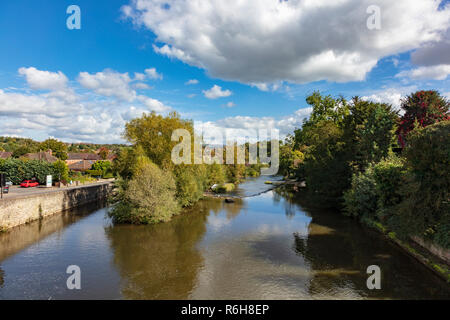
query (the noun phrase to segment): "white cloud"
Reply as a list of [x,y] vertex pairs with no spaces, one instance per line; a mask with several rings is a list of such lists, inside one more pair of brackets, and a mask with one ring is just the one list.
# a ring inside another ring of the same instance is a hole
[[401,99],[413,92],[417,90],[417,87],[413,86],[405,87],[383,89],[375,92],[371,94],[366,96],[362,96],[361,99],[364,100],[371,101],[379,103],[387,103],[392,105],[396,110],[400,110]]
[[194,85],[199,83],[200,82],[196,79],[192,79],[188,80],[186,83],[185,81],[185,85]]
[[138,89],[142,89],[142,90],[146,89],[150,89],[151,87],[145,83],[138,82],[140,83],[136,83],[132,86],[134,86],[134,88]]
[[104,70],[104,71],[93,74],[86,72],[80,72],[78,78],[78,82],[84,87],[88,89],[92,90],[98,94],[109,97],[115,97],[119,99],[127,101],[133,101],[136,97],[136,92],[132,89],[130,87],[131,78],[129,77],[128,73],[119,73],[115,71],[111,70]]
[[[302,83],[323,80],[342,82],[363,80],[381,58],[419,48],[425,44],[440,41],[450,25],[450,5],[438,11],[439,1],[431,0],[347,0],[333,1],[299,0],[282,1],[274,0],[243,1],[239,0],[211,0],[206,2],[201,0],[140,0],[123,7],[123,13],[135,23],[151,30],[156,34],[158,46],[153,44],[155,52],[174,58],[207,70],[214,77],[251,84],[272,83],[279,81]],[[366,26],[368,16],[365,9],[374,4],[381,8],[382,30],[369,30]]]
[[450,64],[445,65],[423,66],[415,69],[402,71],[396,75],[396,77],[403,78],[407,78],[413,80],[445,80],[450,73]]
[[149,69],[145,69],[145,72],[150,79],[158,79],[162,80],[163,79],[163,75],[157,72],[155,68],[147,68]]
[[235,103],[230,101],[230,103],[229,101],[226,105],[226,107],[231,108],[237,105]]
[[218,120],[217,121],[195,122],[195,128],[197,132],[201,130],[204,134],[206,144],[207,143],[218,143],[213,139],[217,134],[221,134],[223,138],[227,137],[232,140],[240,142],[244,142],[245,136],[256,141],[259,130],[270,130],[274,129],[279,130],[280,138],[284,138],[287,134],[291,134],[295,129],[301,127],[303,120],[311,115],[312,107],[299,109],[291,115],[277,119],[273,117],[258,117],[240,116],[230,117]]
[[139,81],[144,81],[146,77],[147,76],[143,73],[139,73],[135,72],[134,75],[134,80]]
[[[142,95],[138,95],[129,87],[130,79],[127,73],[122,74],[109,70],[93,74],[86,73],[80,73],[79,80],[83,87],[90,90],[82,90],[80,94],[73,88],[67,86],[68,80],[63,81],[64,86],[49,72],[30,68],[26,70],[21,68],[21,74],[32,75],[30,79],[26,79],[28,84],[32,83],[34,88],[44,88],[51,91],[44,93],[35,93],[18,88],[0,89],[0,121],[5,124],[0,127],[0,135],[18,135],[44,139],[50,136],[69,142],[103,142],[107,143],[124,142],[121,136],[126,121],[152,111],[162,113],[171,109],[158,100]],[[36,73],[40,77],[35,77]],[[131,101],[134,105],[130,106]]]
[[66,76],[60,71],[56,72],[42,71],[32,67],[27,68],[23,67],[18,70],[19,74],[25,76],[27,82],[30,88],[38,90],[60,90],[65,88],[68,80]]
[[148,110],[140,108],[137,108],[133,106],[130,107],[130,108],[121,114],[122,118],[126,121],[132,120],[132,119],[140,117],[144,114],[148,113]]
[[142,95],[137,97],[139,101],[141,101],[144,105],[148,107],[150,111],[154,111],[158,113],[162,113],[171,110],[171,107],[165,105],[165,104],[158,100],[146,96],[142,96]]
[[220,86],[216,85],[214,85],[211,89],[202,91],[203,92],[205,97],[209,99],[215,99],[223,97],[227,97],[231,95],[233,93],[229,90],[222,90],[222,88]]

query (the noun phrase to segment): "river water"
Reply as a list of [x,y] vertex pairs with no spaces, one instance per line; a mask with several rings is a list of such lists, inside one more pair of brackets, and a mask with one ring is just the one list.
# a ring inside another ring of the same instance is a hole
[[[263,183],[268,177],[253,178],[241,185],[235,194],[246,197],[227,204],[221,199],[205,199],[168,223],[150,226],[113,225],[106,215],[108,209],[100,204],[92,205],[16,228],[7,234],[0,234],[0,299],[428,299],[437,298],[450,299],[450,287],[420,264],[376,233],[335,212],[307,208],[291,193],[282,188],[265,192],[271,186]],[[366,283],[368,276],[366,269],[371,265],[379,265],[382,274],[380,290],[368,290]],[[65,272],[69,265],[78,265],[81,271],[81,290],[68,290],[66,283],[69,274]]]

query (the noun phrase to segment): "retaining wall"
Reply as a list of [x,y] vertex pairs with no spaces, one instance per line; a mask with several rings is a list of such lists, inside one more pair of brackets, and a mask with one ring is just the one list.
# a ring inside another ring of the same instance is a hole
[[0,200],[0,228],[7,229],[49,216],[70,209],[89,203],[105,199],[112,190],[112,183],[104,183],[100,184],[90,185],[67,189],[63,189],[59,190],[36,194],[32,194],[21,197]]

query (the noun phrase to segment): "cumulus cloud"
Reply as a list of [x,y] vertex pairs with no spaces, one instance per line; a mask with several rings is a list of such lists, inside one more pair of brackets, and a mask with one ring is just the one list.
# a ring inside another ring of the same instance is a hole
[[395,109],[400,111],[401,99],[408,95],[417,90],[417,86],[407,86],[405,87],[394,88],[384,89],[380,90],[368,95],[361,97],[361,99],[374,102],[381,103],[387,103],[392,105]]
[[139,96],[136,98],[144,104],[144,105],[148,107],[150,111],[154,111],[158,113],[163,113],[168,111],[171,110],[171,107],[165,105],[165,104],[158,100],[145,96],[141,96],[143,95]]
[[144,70],[146,71],[145,72],[150,79],[157,79],[161,80],[163,79],[163,75],[157,72],[155,68],[149,68]]
[[195,129],[198,133],[203,132],[205,143],[212,144],[216,144],[217,142],[215,138],[218,135],[233,141],[243,142],[247,137],[251,141],[257,141],[260,130],[278,130],[281,139],[295,130],[295,129],[301,127],[303,120],[309,117],[312,111],[311,107],[299,109],[289,116],[282,117],[277,119],[273,117],[259,117],[241,116],[229,117],[215,121],[195,122]]
[[104,70],[104,71],[93,74],[86,72],[80,72],[78,78],[78,82],[84,87],[88,89],[92,90],[98,94],[109,97],[115,97],[119,99],[127,101],[133,101],[136,97],[136,93],[130,86],[131,79],[127,73],[119,73],[115,71],[111,70]]
[[136,83],[132,86],[137,89],[142,89],[142,90],[146,89],[150,89],[151,87],[145,83],[144,83],[138,82],[140,83]]
[[220,86],[216,85],[214,85],[211,89],[202,91],[205,97],[209,99],[215,99],[225,97],[231,96],[230,95],[233,93],[229,90],[222,90],[222,88]]
[[199,83],[200,82],[196,79],[191,79],[186,82],[184,83],[187,85],[194,85]]
[[450,63],[445,65],[424,66],[410,70],[406,70],[401,72],[396,75],[396,77],[409,79],[414,80],[445,80],[450,73]]
[[139,73],[135,72],[134,75],[134,80],[139,81],[144,81],[146,77],[147,76],[143,73]]
[[60,71],[56,72],[52,72],[39,70],[33,67],[27,68],[23,67],[18,70],[19,74],[25,76],[27,82],[30,88],[38,90],[60,90],[65,88],[68,80],[66,76]]
[[235,106],[236,106],[235,103],[230,101],[230,103],[229,101],[226,105],[226,107],[231,108]]
[[[176,0],[134,0],[122,9],[123,13],[136,24],[149,29],[157,36],[154,46],[155,52],[207,70],[214,77],[251,84],[263,84],[284,81],[303,83],[321,80],[343,82],[363,80],[381,58],[419,48],[426,43],[439,42],[450,25],[450,5],[439,10],[439,0],[352,0],[330,1],[295,0],[286,1],[270,0],[249,1],[231,0],[192,1]],[[366,25],[369,15],[365,12],[370,5],[378,5],[381,10],[382,26],[380,30],[369,30]]]
[[[5,125],[0,126],[0,135],[30,136],[46,138],[50,136],[67,141],[81,142],[103,142],[107,143],[124,142],[121,136],[126,121],[152,111],[162,113],[171,109],[158,100],[142,95],[137,95],[129,86],[131,80],[127,73],[121,74],[112,70],[108,70],[93,74],[85,72],[80,73],[78,80],[83,87],[90,90],[78,93],[75,87],[67,87],[68,79],[61,73],[54,73],[33,68],[21,68],[18,73],[25,75],[27,83],[34,89],[51,90],[44,93],[24,91],[16,88],[0,89],[0,119]],[[131,101],[134,105],[130,106]]]

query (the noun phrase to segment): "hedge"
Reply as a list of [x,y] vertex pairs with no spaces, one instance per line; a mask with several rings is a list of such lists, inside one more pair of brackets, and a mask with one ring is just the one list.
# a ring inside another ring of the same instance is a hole
[[46,181],[46,175],[52,175],[54,181],[57,181],[60,172],[52,163],[36,160],[8,159],[0,159],[0,172],[6,174],[6,181],[11,181],[14,185],[18,185],[24,180],[29,179],[36,178],[40,184],[44,184]]

